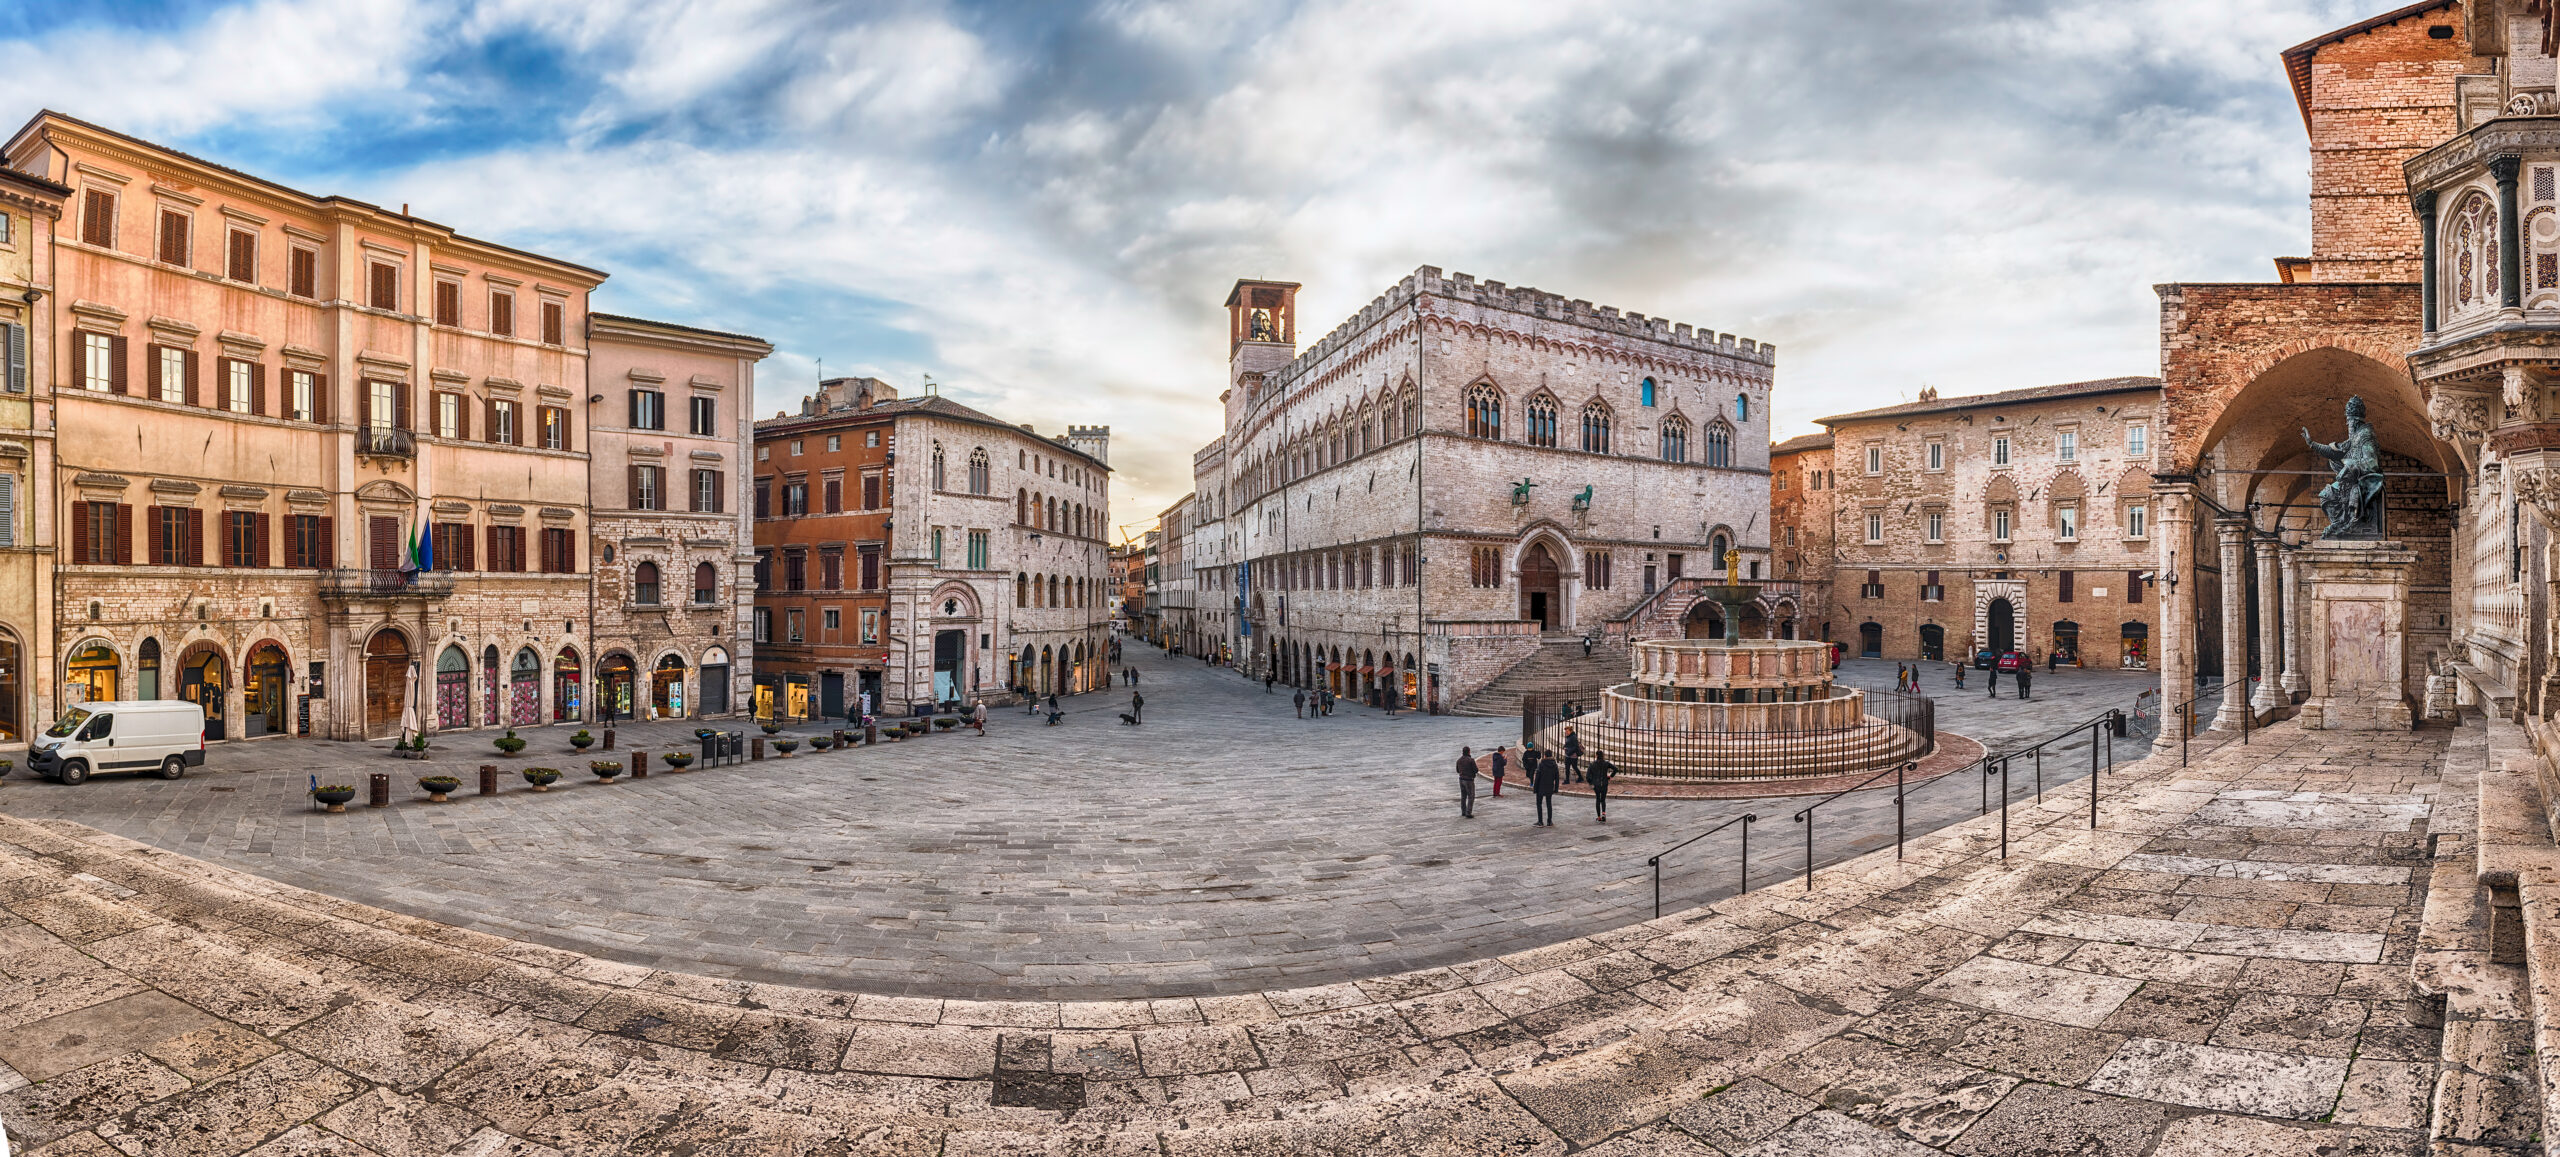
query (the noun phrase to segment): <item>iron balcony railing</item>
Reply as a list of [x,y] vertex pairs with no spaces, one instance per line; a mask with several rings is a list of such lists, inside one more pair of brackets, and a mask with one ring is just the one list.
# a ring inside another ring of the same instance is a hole
[[331,599],[387,599],[410,598],[440,599],[451,595],[455,587],[455,573],[448,571],[405,571],[397,569],[339,568],[319,571],[320,597]]
[[415,437],[409,430],[387,427],[362,427],[357,432],[359,455],[379,457],[414,458],[416,453]]

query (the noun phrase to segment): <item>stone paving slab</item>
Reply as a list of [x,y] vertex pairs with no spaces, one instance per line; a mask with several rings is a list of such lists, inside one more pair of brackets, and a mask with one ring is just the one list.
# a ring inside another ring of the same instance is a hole
[[[998,710],[984,739],[968,732],[599,785],[561,727],[523,728],[524,756],[499,757],[487,732],[448,733],[422,764],[367,745],[274,740],[217,745],[202,770],[176,782],[103,776],[75,789],[22,777],[0,782],[0,814],[69,820],[316,891],[503,937],[637,966],[874,993],[938,997],[1127,999],[1231,993],[1368,978],[1492,957],[1633,925],[1656,914],[1646,858],[1731,816],[1758,810],[1752,879],[1766,885],[1802,871],[1801,829],[1784,818],[1811,800],[1616,800],[1604,826],[1586,796],[1559,799],[1557,827],[1532,827],[1532,801],[1515,776],[1500,798],[1485,785],[1473,820],[1459,818],[1453,764],[1459,748],[1518,744],[1516,721],[1380,713],[1346,704],[1321,721],[1296,718],[1289,697],[1193,661],[1142,658],[1145,724],[1119,725],[1127,688],[1067,698],[1061,727]],[[2037,701],[1950,699],[1941,717],[2011,735],[2086,718],[2098,700],[2130,701],[2134,684],[2114,673],[2063,673],[2039,682]],[[1830,864],[1890,843],[1895,815],[1889,788],[1828,803],[1819,816],[1815,861]],[[1736,829],[1666,859],[1662,887],[1671,908],[1716,899],[1740,887]],[[1986,785],[1960,774],[1914,790],[1908,831],[1922,834],[1978,813]],[[302,795],[314,777],[362,786],[375,771],[393,776],[394,807],[315,814]],[[117,913],[65,896],[40,916],[78,939],[113,935]],[[623,725],[616,756],[694,746],[688,724]],[[432,771],[463,777],[466,794],[432,806],[411,784]],[[2087,767],[2085,747],[2050,760],[2044,786],[2058,793]],[[524,765],[564,768],[564,783],[535,794],[517,773]],[[481,763],[501,768],[499,796],[474,795]],[[2021,800],[2035,794],[2031,768],[2021,763],[2010,787]]]
[[[0,990],[46,989],[24,1026],[37,1043],[124,1024],[137,993],[184,1005],[207,1024],[167,1039],[117,1038],[42,1079],[0,1071],[0,1114],[13,1143],[42,1157],[162,1154],[1356,1154],[2417,1153],[2439,1041],[2405,1015],[2426,887],[2217,875],[2224,863],[2315,863],[2383,870],[2425,863],[2430,813],[2395,831],[2229,825],[2244,791],[2431,797],[2446,735],[2342,739],[2277,728],[2204,754],[2184,771],[2158,759],[2108,777],[2094,835],[2076,801],[2012,805],[2005,861],[1996,819],[1967,820],[1921,839],[1898,864],[1888,848],[1818,873],[1812,887],[1760,890],[1600,933],[1388,976],[1207,997],[1086,1002],[964,1000],[811,989],[608,961],[352,903],[61,820],[0,819]],[[2327,932],[2304,914],[2335,907],[2388,909],[2374,932]],[[2269,950],[2270,936],[2362,937],[2317,960]]]

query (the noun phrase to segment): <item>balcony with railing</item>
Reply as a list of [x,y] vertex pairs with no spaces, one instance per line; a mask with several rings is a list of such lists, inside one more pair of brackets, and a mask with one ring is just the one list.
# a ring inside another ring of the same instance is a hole
[[319,593],[322,598],[340,600],[381,599],[442,599],[451,595],[455,587],[455,573],[450,571],[406,571],[395,569],[338,568],[319,571]]
[[358,456],[392,458],[405,460],[414,459],[416,452],[415,436],[408,430],[386,427],[362,427],[357,430],[357,452]]

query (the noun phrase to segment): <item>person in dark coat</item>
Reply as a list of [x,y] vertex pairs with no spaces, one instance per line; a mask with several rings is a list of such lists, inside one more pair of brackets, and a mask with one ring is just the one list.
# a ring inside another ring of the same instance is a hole
[[1143,705],[1143,694],[1134,692],[1131,699],[1131,712],[1134,718],[1142,719]]
[[1293,709],[1298,717],[1305,718],[1306,694],[1302,689],[1293,694]]
[[1554,797],[1560,786],[1561,778],[1560,764],[1552,755],[1543,755],[1535,764],[1532,781],[1538,817],[1538,826],[1554,826]]
[[1496,798],[1500,798],[1506,776],[1509,760],[1506,747],[1498,746],[1492,757],[1491,777],[1493,784],[1492,796]]
[[1603,754],[1595,757],[1588,771],[1587,780],[1593,791],[1598,822],[1607,822],[1606,810],[1608,788],[1616,770]]
[[1581,767],[1582,746],[1574,728],[1568,726],[1565,730],[1562,744],[1565,760],[1566,782],[1572,782],[1581,778]]
[[1456,765],[1459,787],[1462,818],[1472,818],[1476,795],[1476,786],[1479,772],[1476,759],[1472,756],[1471,749],[1463,747]]
[[2014,674],[2017,690],[2017,698],[2023,701],[2031,698],[2032,664],[2023,664]]

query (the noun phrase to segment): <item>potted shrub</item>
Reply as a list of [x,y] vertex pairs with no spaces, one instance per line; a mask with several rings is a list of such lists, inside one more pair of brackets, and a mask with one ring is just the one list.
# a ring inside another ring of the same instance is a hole
[[609,784],[623,773],[623,764],[618,761],[597,760],[590,762],[590,771],[602,782]]
[[921,719],[907,720],[903,725],[908,734],[912,736],[919,736],[925,733],[928,725]]
[[547,792],[552,784],[560,778],[559,770],[548,767],[526,767],[521,770],[522,777],[531,785],[531,790],[538,792]]
[[461,782],[458,777],[447,775],[422,776],[417,782],[419,787],[429,794],[429,802],[440,803],[448,802],[448,795],[461,787]]
[[760,728],[765,735],[771,736],[780,733],[782,728],[779,724],[769,721],[759,723]]
[[950,730],[958,725],[959,719],[954,716],[937,717],[933,722],[936,729],[946,731]]
[[814,735],[807,741],[813,751],[821,751],[828,750],[833,744],[833,739],[825,735]]
[[508,729],[503,736],[493,740],[495,747],[503,753],[510,756],[520,753],[527,746],[527,741],[517,737],[513,729]]
[[784,738],[776,740],[774,746],[776,750],[786,756],[795,751],[799,744],[797,740]]
[[357,789],[351,786],[341,785],[324,785],[313,789],[311,794],[315,800],[325,805],[328,811],[334,813],[343,813],[346,804],[354,798]]
[[582,729],[570,737],[569,742],[573,748],[579,751],[585,750],[595,742],[595,738],[586,730]]
[[694,761],[695,755],[691,753],[679,752],[668,752],[661,757],[663,761],[671,771],[683,771]]

